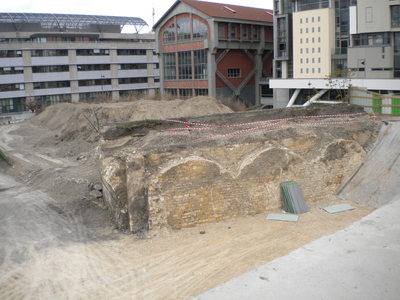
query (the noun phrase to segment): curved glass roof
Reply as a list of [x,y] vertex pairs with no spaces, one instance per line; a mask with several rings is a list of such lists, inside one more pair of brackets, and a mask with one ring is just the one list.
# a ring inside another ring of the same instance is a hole
[[87,15],[65,14],[34,13],[0,13],[0,23],[11,23],[15,24],[28,23],[40,23],[43,28],[50,29],[57,28],[61,30],[70,29],[83,29],[91,25],[116,25],[123,26],[128,25],[139,26],[139,27],[148,25],[143,19],[134,17],[107,16],[97,15]]

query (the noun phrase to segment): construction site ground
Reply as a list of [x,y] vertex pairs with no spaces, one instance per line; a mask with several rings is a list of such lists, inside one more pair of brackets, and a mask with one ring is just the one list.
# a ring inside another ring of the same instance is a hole
[[[127,106],[116,104],[121,111],[112,117],[96,106],[79,107],[78,119],[71,119],[75,109],[65,108],[40,115],[31,121],[0,127],[0,147],[13,161],[13,167],[8,167],[2,161],[0,176],[0,299],[188,299],[205,292],[259,266],[284,255],[314,240],[341,230],[372,212],[374,204],[362,205],[334,195],[311,205],[311,212],[302,215],[298,223],[274,222],[265,220],[267,213],[179,230],[163,230],[143,236],[125,234],[115,229],[101,200],[96,194],[94,186],[101,182],[96,167],[96,122],[107,115],[107,121],[115,122],[124,117],[120,114],[127,114]],[[339,214],[327,214],[319,208],[338,203],[349,203],[357,209]],[[169,105],[170,113],[177,117],[193,114],[198,108],[183,110],[177,115],[177,111],[184,104],[172,101]],[[229,112],[224,107],[208,105],[210,111],[198,111],[198,115],[212,113]],[[169,114],[147,116],[145,111],[140,118],[166,118]]]

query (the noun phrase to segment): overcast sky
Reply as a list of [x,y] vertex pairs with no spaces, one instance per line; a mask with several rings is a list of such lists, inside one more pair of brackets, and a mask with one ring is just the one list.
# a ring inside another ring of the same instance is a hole
[[[87,14],[119,16],[139,17],[143,19],[151,26],[153,25],[152,10],[153,6],[155,10],[155,23],[175,2],[175,0],[60,0],[0,0],[0,12],[23,12],[42,13]],[[273,5],[271,0],[214,0],[210,1],[206,0],[208,2],[214,2],[271,9]],[[146,27],[142,32],[150,31],[151,27]]]

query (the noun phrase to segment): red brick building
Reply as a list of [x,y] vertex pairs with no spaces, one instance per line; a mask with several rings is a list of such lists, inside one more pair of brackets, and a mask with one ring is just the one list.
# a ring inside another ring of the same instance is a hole
[[262,94],[268,93],[268,78],[272,77],[273,21],[273,14],[271,10],[191,0],[178,0],[155,25],[157,51],[160,57],[161,92],[183,97],[190,97],[200,95],[208,95],[213,97],[238,99],[249,105],[259,104]]

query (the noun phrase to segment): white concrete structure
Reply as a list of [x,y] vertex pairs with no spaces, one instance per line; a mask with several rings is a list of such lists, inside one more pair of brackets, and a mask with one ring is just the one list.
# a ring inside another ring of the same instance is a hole
[[399,94],[400,90],[400,0],[385,0],[381,1],[367,0],[347,0],[343,1],[333,0],[275,0],[274,5],[274,34],[275,49],[274,58],[274,79],[270,80],[270,84],[274,91],[274,107],[285,107],[296,94],[295,104],[303,104],[321,90],[327,90],[321,96],[323,100],[335,100],[341,93],[337,91],[347,89],[349,85],[386,94]]

